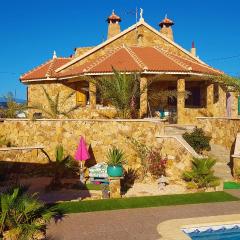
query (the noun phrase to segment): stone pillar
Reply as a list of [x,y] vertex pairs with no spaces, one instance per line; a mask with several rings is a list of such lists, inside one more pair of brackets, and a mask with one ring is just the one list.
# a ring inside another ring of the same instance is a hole
[[120,182],[123,177],[109,177],[109,186],[110,194],[110,198],[121,198],[121,186]]
[[219,94],[218,109],[218,117],[226,117],[227,115],[227,106],[226,108],[227,95],[225,91],[221,85],[219,85]]
[[183,124],[184,123],[185,109],[185,79],[178,79],[177,82],[177,121],[179,124]]
[[207,109],[210,114],[213,114],[213,110],[214,98],[214,84],[211,83],[207,85],[207,97],[206,101],[207,105]]
[[238,94],[235,92],[229,92],[231,97],[231,118],[237,118],[238,116]]
[[147,87],[148,82],[147,78],[143,77],[141,77],[140,82],[140,93],[141,91],[140,100],[140,117],[142,118],[147,116],[148,102],[148,85]]
[[94,109],[96,108],[96,85],[95,83],[90,81],[89,84],[89,90],[90,106],[93,110]]

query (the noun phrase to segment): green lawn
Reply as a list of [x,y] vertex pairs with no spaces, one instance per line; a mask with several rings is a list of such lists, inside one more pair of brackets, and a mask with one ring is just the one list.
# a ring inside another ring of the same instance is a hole
[[224,182],[224,189],[240,189],[240,183],[234,182]]
[[212,192],[208,193],[198,193],[186,194],[170,195],[158,196],[140,197],[128,198],[116,199],[96,200],[73,202],[68,202],[58,203],[57,206],[59,209],[66,213],[90,212],[97,211],[114,210],[119,209],[142,208],[164,206],[177,205],[190,204],[205,203],[220,202],[231,201],[235,201],[239,200],[239,199],[227,193],[223,192]]

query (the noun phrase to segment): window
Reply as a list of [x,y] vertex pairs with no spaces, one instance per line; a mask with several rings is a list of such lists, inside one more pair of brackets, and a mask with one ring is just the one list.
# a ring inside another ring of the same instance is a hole
[[190,94],[186,100],[185,99],[185,103],[186,107],[201,107],[201,91],[200,87],[196,86],[197,87],[190,87],[186,90],[190,92]]

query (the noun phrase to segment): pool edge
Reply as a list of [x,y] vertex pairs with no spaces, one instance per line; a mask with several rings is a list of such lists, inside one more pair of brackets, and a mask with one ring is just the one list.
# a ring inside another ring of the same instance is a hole
[[158,239],[160,240],[191,240],[191,238],[180,229],[185,228],[195,228],[207,226],[211,227],[212,226],[220,225],[233,224],[240,223],[240,214],[232,214],[230,215],[221,215],[205,217],[192,218],[178,219],[168,220],[161,223],[157,226],[158,233],[160,234],[161,238]]

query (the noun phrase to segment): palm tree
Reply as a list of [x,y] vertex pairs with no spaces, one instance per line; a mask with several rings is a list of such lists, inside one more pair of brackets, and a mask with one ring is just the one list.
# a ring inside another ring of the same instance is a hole
[[216,160],[209,158],[193,158],[192,163],[192,169],[189,171],[185,171],[183,174],[183,179],[186,181],[196,185],[197,188],[201,188],[214,187],[219,185],[219,178],[215,176],[214,177],[214,172],[212,168],[213,168],[216,162]]
[[64,110],[66,105],[66,102],[70,100],[75,93],[76,92],[72,92],[66,96],[61,100],[60,99],[60,93],[59,91],[55,97],[51,97],[50,95],[44,87],[42,87],[42,89],[46,98],[48,105],[49,106],[43,106],[39,104],[35,104],[31,106],[28,107],[31,109],[36,109],[40,111],[44,114],[44,117],[55,119],[58,119],[62,117],[63,116],[69,118],[73,117],[70,115],[81,106],[77,105],[69,108],[68,110]]
[[[151,105],[154,106],[159,102],[159,98],[166,96],[172,98],[176,98],[178,94],[176,90],[167,90],[155,92],[151,87],[151,80],[140,90],[140,81],[139,74],[122,74],[117,71],[113,68],[114,73],[113,78],[101,78],[95,82],[100,92],[102,99],[111,104],[117,111],[118,117],[123,118],[138,118],[138,112],[140,105],[139,101],[140,97],[147,89],[148,93],[148,100]],[[186,91],[185,94],[186,99],[190,93]]]
[[12,93],[10,91],[7,95],[3,96],[6,102],[6,108],[0,108],[0,116],[4,118],[17,118],[17,114],[27,109],[27,105],[25,104],[20,104],[16,102]]
[[114,74],[113,78],[101,78],[96,81],[97,88],[99,89],[102,99],[107,102],[114,107],[117,111],[118,117],[123,118],[131,118],[132,115],[135,115],[135,112],[138,107],[138,101],[140,94],[140,82],[137,74],[132,74],[128,75],[126,74],[122,74],[113,69]]
[[61,180],[64,176],[64,172],[65,173],[67,169],[77,169],[77,164],[70,155],[65,156],[64,154],[64,150],[62,145],[58,145],[56,148],[55,153],[55,161],[51,161],[51,162],[53,166],[53,170],[54,172],[53,177],[48,187],[48,189],[52,190],[56,190],[60,188],[61,186]]
[[46,228],[46,224],[50,221],[51,218],[57,215],[56,209],[45,206],[42,202],[37,199],[36,194],[30,195],[26,193],[26,188],[20,187],[15,187],[8,190],[0,195],[0,238],[15,240],[45,239],[44,237]]

